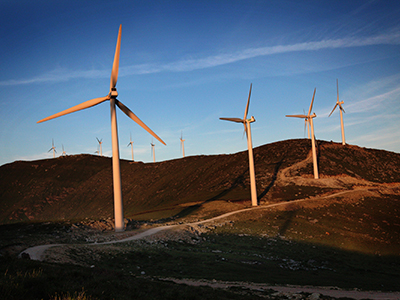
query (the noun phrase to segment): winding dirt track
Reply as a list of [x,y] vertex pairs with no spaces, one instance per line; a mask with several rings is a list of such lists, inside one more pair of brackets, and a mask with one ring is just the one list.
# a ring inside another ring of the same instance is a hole
[[[325,199],[335,197],[344,194],[354,192],[352,191],[342,191],[328,196],[322,197],[309,199],[309,198],[271,204],[247,208],[230,212],[205,220],[190,223],[175,225],[170,225],[151,228],[124,239],[105,242],[99,243],[91,243],[86,245],[102,245],[120,243],[127,242],[144,238],[152,235],[157,233],[161,231],[184,226],[191,226],[211,222],[228,217],[232,215],[252,210],[265,209],[297,203],[302,202],[310,201],[314,201],[320,199]],[[43,261],[45,257],[45,251],[52,247],[68,245],[69,244],[50,244],[46,245],[41,245],[32,247],[25,250],[18,255],[21,256],[24,254],[29,254],[30,259],[34,260]]]
[[[287,293],[294,294],[302,292],[311,293],[315,293],[337,298],[346,297],[357,299],[400,300],[400,292],[361,291],[357,290],[344,290],[336,288],[326,287],[302,286],[272,286],[267,284],[236,282],[228,282],[199,280],[166,278],[163,280],[168,280],[180,284],[185,284],[195,286],[205,285],[215,288],[241,287],[256,290],[266,290],[271,289],[283,294]],[[228,217],[232,215],[252,210],[267,209],[273,208],[279,206],[290,205],[296,203],[311,201],[323,200],[355,192],[362,190],[371,191],[371,186],[361,189],[343,191],[326,196],[296,200],[265,205],[243,209],[226,213],[216,217],[201,221],[184,224],[155,227],[136,234],[124,239],[111,241],[100,243],[91,243],[87,245],[103,245],[127,242],[144,238],[157,233],[161,231],[179,227],[195,225],[211,222]],[[44,261],[46,250],[52,247],[67,245],[65,244],[51,244],[49,245],[42,245],[29,248],[21,252],[20,256],[27,253],[32,260]],[[382,186],[372,188],[381,190]],[[398,188],[399,184],[395,186],[390,188]],[[384,188],[388,188],[386,185]]]

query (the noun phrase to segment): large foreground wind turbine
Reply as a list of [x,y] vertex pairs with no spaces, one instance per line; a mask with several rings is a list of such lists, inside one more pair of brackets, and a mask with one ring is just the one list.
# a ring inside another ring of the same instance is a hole
[[245,132],[247,137],[249,164],[250,181],[251,189],[251,196],[252,206],[258,206],[257,196],[255,176],[254,162],[253,155],[253,150],[251,134],[251,128],[250,123],[255,122],[254,116],[247,120],[248,109],[249,111],[249,105],[252,87],[251,83],[250,87],[248,99],[243,119],[237,118],[220,118],[221,120],[225,120],[239,123],[243,123]]
[[102,139],[99,140],[96,136],[96,138],[99,144],[99,155],[102,156]]
[[339,106],[340,112],[341,127],[342,141],[342,145],[346,145],[345,140],[344,126],[343,119],[343,112],[345,112],[342,106],[343,103],[344,105],[344,101],[339,101],[339,97],[338,82],[338,78],[337,80],[337,101],[333,109],[329,115],[329,117],[330,117],[336,108],[338,106]]
[[183,139],[183,136],[181,131],[181,137],[180,138],[181,144],[182,154],[184,158],[185,156],[184,143],[185,139]]
[[54,139],[52,139],[52,146],[49,150],[48,152],[53,151],[53,158],[55,158],[55,154],[56,152],[55,148],[56,148],[54,145]]
[[36,122],[38,123],[81,110],[97,105],[108,100],[110,101],[111,121],[112,147],[113,182],[114,192],[114,205],[115,227],[115,231],[124,231],[123,204],[121,182],[119,149],[116,113],[116,105],[129,117],[142,127],[163,144],[166,145],[162,139],[160,138],[148,127],[128,108],[117,99],[118,93],[116,87],[118,77],[119,61],[120,52],[121,32],[122,27],[120,24],[116,47],[110,81],[110,89],[109,94],[103,97],[93,99],[82,103],[63,111]]
[[134,142],[132,141],[132,137],[130,133],[130,141],[127,146],[127,147],[131,146],[132,157],[132,161],[134,161],[134,158],[133,145]]
[[313,120],[316,116],[315,112],[311,115],[314,99],[316,91],[315,87],[311,103],[309,109],[308,113],[306,116],[305,114],[301,115],[286,115],[286,117],[291,117],[304,118],[309,124],[311,128],[311,132],[312,150],[313,164],[314,174],[314,178],[317,179],[319,178],[317,160],[316,154],[315,139],[314,133]]

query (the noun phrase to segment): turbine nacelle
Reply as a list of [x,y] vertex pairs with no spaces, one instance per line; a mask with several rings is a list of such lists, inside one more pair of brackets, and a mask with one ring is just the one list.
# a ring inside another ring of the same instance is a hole
[[253,115],[251,118],[246,120],[246,122],[251,123],[256,121]]
[[111,90],[108,96],[111,98],[116,98],[118,95],[117,89],[114,87],[115,88],[111,88]]

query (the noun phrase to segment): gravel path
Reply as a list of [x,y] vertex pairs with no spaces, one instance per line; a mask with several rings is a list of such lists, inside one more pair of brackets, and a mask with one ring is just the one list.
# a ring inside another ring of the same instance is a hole
[[[151,228],[124,239],[117,240],[98,243],[91,243],[86,245],[102,245],[120,243],[127,242],[144,238],[152,235],[157,233],[161,231],[171,229],[180,226],[192,226],[211,222],[228,217],[232,215],[252,210],[262,209],[266,209],[281,206],[310,201],[322,200],[339,196],[345,194],[356,192],[360,192],[362,189],[361,188],[354,190],[342,191],[337,193],[326,196],[311,198],[300,199],[289,201],[257,206],[234,211],[223,214],[222,215],[205,220],[190,223],[175,225],[168,225],[157,227]],[[29,248],[20,253],[19,256],[29,255],[30,259],[42,261],[45,257],[45,251],[51,247],[67,245],[68,244],[50,244],[44,245],[36,246]],[[370,191],[374,188],[367,187],[363,190]],[[390,188],[397,188],[397,185]],[[381,188],[376,186],[375,189]]]
[[291,285],[283,286],[277,286],[259,283],[235,282],[200,280],[184,279],[164,278],[160,280],[171,281],[180,284],[184,284],[192,286],[208,286],[215,288],[226,289],[232,287],[240,287],[260,291],[266,291],[271,289],[277,292],[276,294],[282,296],[290,297],[294,294],[298,294],[302,292],[314,294],[316,299],[320,299],[317,294],[338,298],[350,298],[359,300],[363,299],[390,300],[400,300],[400,292],[365,291],[355,290],[345,290],[334,287],[303,286],[295,286]]

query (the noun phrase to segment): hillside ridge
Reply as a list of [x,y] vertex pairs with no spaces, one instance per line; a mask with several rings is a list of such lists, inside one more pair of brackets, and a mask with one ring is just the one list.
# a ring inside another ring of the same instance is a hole
[[[113,216],[113,208],[111,158],[82,154],[35,161],[17,161],[0,167],[0,223],[11,223],[15,222],[91,218],[109,218]],[[192,156],[155,163],[144,163],[121,160],[121,171],[125,218],[149,218],[149,212],[157,211],[156,218],[168,218],[180,216],[184,213],[198,209],[202,204],[216,200],[233,202],[238,201],[244,202],[250,199],[247,150],[232,154]],[[258,197],[260,203],[285,201],[348,189],[358,185],[390,183],[400,182],[400,154],[383,150],[370,149],[324,141],[318,141],[318,156],[320,179],[315,181],[312,177],[312,163],[310,155],[310,140],[303,139],[276,142],[254,148],[255,165]]]

